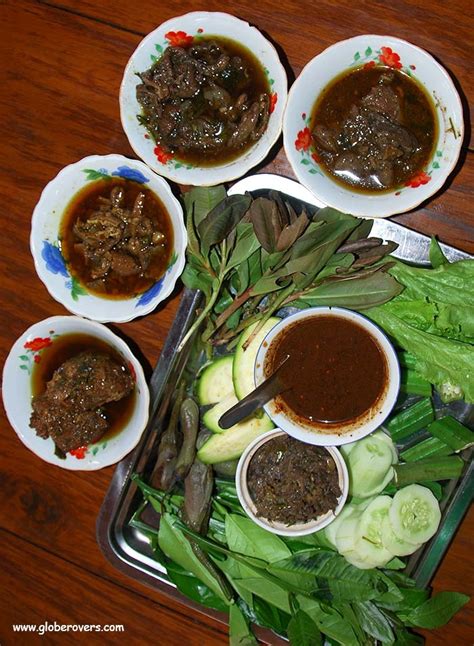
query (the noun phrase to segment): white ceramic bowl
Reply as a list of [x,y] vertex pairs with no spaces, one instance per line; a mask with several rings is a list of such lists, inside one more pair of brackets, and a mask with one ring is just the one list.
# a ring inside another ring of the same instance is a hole
[[[254,27],[230,14],[218,12],[192,12],[169,20],[150,33],[139,45],[131,57],[126,67],[120,91],[120,108],[122,125],[132,147],[138,156],[158,173],[180,184],[209,186],[233,180],[243,175],[264,159],[280,135],[287,96],[287,77],[274,46]],[[141,112],[141,107],[136,98],[136,90],[139,80],[136,74],[147,70],[157,59],[169,45],[192,42],[192,38],[201,36],[220,36],[234,40],[248,48],[257,58],[264,68],[270,84],[273,108],[266,131],[253,147],[243,153],[239,158],[219,166],[207,167],[192,166],[170,157],[157,147],[145,127],[139,124],[137,117]]]
[[[25,331],[17,340],[12,347],[5,363],[3,373],[3,401],[8,420],[25,446],[45,461],[69,470],[96,470],[118,462],[136,446],[147,424],[149,413],[149,392],[141,365],[132,353],[125,342],[103,325],[76,316],[56,316],[38,322]],[[123,356],[135,378],[136,395],[134,409],[126,426],[116,435],[107,440],[101,440],[88,446],[82,457],[80,451],[77,456],[68,453],[64,460],[56,456],[53,440],[40,438],[29,424],[32,408],[32,372],[36,363],[41,362],[42,356],[58,337],[77,333],[90,335],[106,342]]]
[[[285,113],[283,130],[285,152],[299,181],[324,203],[345,212],[362,217],[377,218],[409,211],[434,194],[442,187],[458,160],[464,133],[462,106],[457,92],[446,70],[425,51],[403,40],[389,36],[363,35],[339,42],[328,48],[311,60],[305,67],[291,88]],[[433,100],[436,112],[439,133],[434,153],[427,166],[404,186],[389,192],[368,195],[351,191],[350,187],[343,187],[322,170],[313,146],[309,129],[311,114],[316,100],[326,86],[341,73],[366,64],[372,65],[381,63],[400,70],[416,79],[426,90]]]
[[287,434],[279,429],[274,429],[257,438],[250,444],[240,458],[236,473],[236,487],[239,500],[245,512],[259,526],[275,534],[296,537],[313,533],[322,529],[332,522],[342,509],[347,499],[349,487],[349,477],[345,462],[340,452],[335,447],[325,447],[334,460],[338,473],[338,480],[341,491],[336,508],[306,523],[287,525],[283,523],[269,520],[257,515],[257,510],[248,490],[247,481],[247,473],[250,462],[254,454],[265,443],[276,437]]
[[347,309],[332,307],[316,307],[302,310],[283,319],[272,328],[264,339],[258,351],[255,364],[255,382],[257,386],[265,379],[264,369],[266,356],[274,339],[291,325],[304,319],[322,316],[332,316],[346,319],[360,326],[370,334],[385,356],[388,374],[387,384],[384,391],[375,406],[367,413],[354,420],[341,423],[337,425],[331,425],[320,423],[305,424],[302,419],[296,419],[278,405],[278,397],[265,404],[264,408],[275,425],[297,439],[312,444],[326,446],[336,446],[346,444],[361,439],[379,427],[390,413],[395,403],[399,392],[400,382],[400,370],[396,352],[387,337],[378,326],[362,315]]
[[[187,238],[182,208],[166,181],[154,173],[144,163],[113,154],[105,156],[90,156],[66,167],[46,186],[33,212],[30,245],[37,273],[53,298],[64,305],[70,312],[101,322],[126,322],[150,312],[171,293],[184,267]],[[66,208],[77,192],[93,181],[113,176],[117,176],[143,184],[157,195],[169,214],[174,232],[174,248],[168,268],[162,277],[147,291],[134,297],[121,299],[109,299],[90,293],[73,278],[61,253],[59,237],[61,221]]]

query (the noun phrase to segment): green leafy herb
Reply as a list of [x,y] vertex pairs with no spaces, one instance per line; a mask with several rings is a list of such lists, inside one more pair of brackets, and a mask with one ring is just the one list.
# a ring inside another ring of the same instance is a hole
[[437,628],[447,623],[459,609],[465,605],[469,600],[469,596],[456,592],[442,591],[423,603],[406,615],[406,619],[411,625],[427,629]]

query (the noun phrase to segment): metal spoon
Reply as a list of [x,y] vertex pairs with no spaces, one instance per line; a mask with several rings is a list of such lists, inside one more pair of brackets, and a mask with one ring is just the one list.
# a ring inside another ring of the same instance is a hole
[[290,359],[289,354],[270,377],[264,381],[254,390],[223,414],[218,421],[218,425],[223,429],[227,429],[253,413],[257,409],[262,407],[266,402],[282,392],[291,388],[292,384],[281,380],[281,367]]

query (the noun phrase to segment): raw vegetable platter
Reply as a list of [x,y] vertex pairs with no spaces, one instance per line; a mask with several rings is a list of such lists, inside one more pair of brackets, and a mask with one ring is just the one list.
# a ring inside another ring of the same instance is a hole
[[[191,383],[204,360],[191,343],[183,344],[189,330],[196,323],[196,311],[202,308],[202,294],[187,288],[183,294],[178,311],[150,384],[153,406],[150,425],[134,453],[119,464],[98,519],[98,539],[104,554],[123,572],[182,601],[206,614],[226,623],[230,619],[223,605],[209,586],[203,585],[194,577],[187,577],[182,566],[172,567],[158,545],[157,534],[149,530],[158,526],[160,514],[165,509],[156,498],[154,507],[146,503],[137,485],[136,474],[146,483],[156,463],[160,435],[169,418],[172,401],[179,382],[187,373],[187,382]],[[400,454],[405,456],[410,468],[405,473],[410,483],[410,470],[417,469],[416,458],[430,456],[439,459],[432,464],[443,470],[444,457],[463,447],[461,438],[455,447],[443,453],[442,440],[424,430],[434,419],[448,416],[472,429],[474,425],[474,407],[459,400],[446,405],[437,396],[430,398],[421,379],[419,383],[405,385],[406,392],[400,415],[394,417],[391,430]],[[472,463],[469,467],[472,448],[463,450],[464,463],[442,488],[435,480],[431,485],[434,493],[440,501],[441,521],[437,534],[411,556],[393,564],[393,580],[403,581],[405,576],[411,577],[419,588],[427,587],[470,503],[474,477]],[[246,627],[242,623],[242,608],[246,603],[246,618],[268,628],[254,627],[254,634],[276,644],[281,639],[274,634],[293,635],[292,641],[302,641],[296,635],[305,629],[306,612],[300,612],[300,602],[290,593],[294,623],[289,631],[287,616],[278,598],[279,590],[271,591],[268,581],[262,580],[268,602],[254,594],[240,602],[240,609],[231,611],[231,633],[245,635]],[[398,243],[394,256],[419,266],[429,265],[430,238],[384,220],[375,222],[370,235]],[[251,191],[253,196],[268,194],[268,190],[275,189],[282,193],[282,197],[291,199],[296,208],[303,204],[321,207],[306,189],[291,180],[271,175],[256,175],[238,182],[229,193],[236,195]],[[385,622],[369,599],[361,598],[359,611],[370,619],[364,629],[372,633],[372,641],[363,641],[363,636],[352,643],[374,643],[377,638],[384,643]],[[232,500],[233,492],[224,479],[219,479],[215,491],[216,503]],[[451,262],[468,258],[467,254],[445,245],[438,245],[438,250]],[[351,643],[351,631],[345,636],[336,625],[333,639],[324,633],[328,643]],[[278,549],[279,543],[269,541],[268,545],[261,544],[262,553]],[[462,599],[439,598],[439,606],[461,603]],[[359,624],[361,620],[345,614],[341,626],[351,626],[351,620]],[[401,356],[409,382],[414,374]],[[429,609],[432,614],[438,614],[440,609],[435,606]],[[409,635],[410,640],[396,643],[419,643]],[[315,546],[301,544],[302,551]],[[361,573],[362,588],[368,583]],[[245,540],[251,542],[254,538],[246,535]],[[187,592],[184,597],[177,588]],[[250,608],[252,598],[257,604]],[[310,632],[315,623],[306,627]],[[146,484],[140,484],[146,494]]]

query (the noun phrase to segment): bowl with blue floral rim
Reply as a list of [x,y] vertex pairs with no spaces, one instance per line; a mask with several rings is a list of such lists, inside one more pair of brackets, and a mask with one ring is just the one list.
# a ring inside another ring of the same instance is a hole
[[[458,93],[448,73],[428,52],[413,44],[393,36],[368,34],[359,36],[335,43],[314,57],[304,68],[290,90],[284,118],[283,131],[285,153],[298,180],[323,203],[344,212],[358,216],[372,218],[385,217],[412,210],[440,190],[455,167],[459,157],[464,134],[463,109]],[[313,136],[313,110],[318,99],[336,78],[359,68],[371,69],[381,67],[398,72],[413,79],[424,91],[431,103],[437,128],[431,152],[422,167],[418,169],[401,184],[389,190],[367,193],[354,190],[349,184],[344,185],[326,171]]]
[[[288,93],[288,83],[286,73],[275,47],[256,27],[228,13],[220,12],[197,11],[174,17],[163,23],[145,37],[132,55],[125,69],[120,91],[120,110],[122,126],[135,153],[156,172],[179,184],[199,186],[210,186],[234,180],[242,176],[255,166],[263,161],[280,136],[284,110]],[[261,137],[249,147],[245,147],[240,155],[229,161],[218,162],[214,165],[181,159],[177,153],[166,149],[156,141],[141,122],[142,108],[136,97],[137,87],[141,82],[139,76],[159,60],[170,46],[185,48],[198,44],[202,39],[223,38],[242,46],[256,58],[267,80],[269,100],[269,121]]]
[[[149,391],[141,364],[124,341],[103,324],[80,317],[67,315],[50,317],[36,323],[23,332],[13,345],[5,362],[3,370],[2,389],[3,404],[9,421],[22,443],[44,461],[68,470],[79,470],[86,471],[95,470],[114,464],[122,459],[137,445],[147,424],[149,416]],[[99,440],[72,450],[61,457],[56,450],[53,439],[40,437],[30,425],[30,419],[32,412],[32,400],[35,393],[35,372],[51,359],[50,353],[56,351],[57,345],[79,335],[94,339],[110,348],[124,366],[127,366],[134,383],[133,406],[118,432],[103,435]]]
[[[89,156],[62,169],[58,174],[45,188],[33,212],[30,241],[30,247],[37,273],[53,298],[62,304],[72,313],[101,322],[126,322],[149,313],[173,291],[176,281],[184,269],[187,237],[181,205],[172,192],[168,183],[140,161],[129,159],[120,155],[112,154],[105,156]],[[65,257],[61,242],[61,226],[69,205],[78,193],[95,182],[106,182],[116,178],[121,178],[138,184],[150,191],[157,197],[168,214],[173,234],[173,244],[168,263],[162,275],[144,292],[121,298],[109,298],[89,289],[78,277],[74,269]]]

